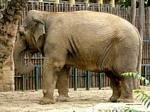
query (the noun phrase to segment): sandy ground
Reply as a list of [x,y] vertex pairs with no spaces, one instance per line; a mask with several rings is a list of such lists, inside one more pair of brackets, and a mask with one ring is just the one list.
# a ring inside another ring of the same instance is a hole
[[[118,110],[120,111],[115,111],[118,112],[124,112],[118,109],[122,108],[122,106],[129,106],[135,107],[139,109],[144,112],[150,112],[150,109],[147,109],[136,100],[135,99],[135,103],[131,104],[117,103],[112,103],[108,102],[108,100],[111,95],[112,91],[108,88],[104,88],[104,90],[99,90],[97,88],[91,89],[89,90],[91,91],[87,91],[84,89],[79,89],[76,91],[75,91],[72,89],[71,88],[69,93],[71,101],[69,102],[56,102],[55,104],[43,105],[38,104],[40,99],[42,96],[42,92],[41,90],[37,91],[28,91],[22,92],[18,91],[12,92],[1,92],[0,95],[0,112],[105,112],[101,110],[108,110],[108,108],[114,108],[111,110]],[[150,88],[143,88],[146,92],[150,94]],[[59,96],[58,95],[57,90],[55,90],[55,97]]]

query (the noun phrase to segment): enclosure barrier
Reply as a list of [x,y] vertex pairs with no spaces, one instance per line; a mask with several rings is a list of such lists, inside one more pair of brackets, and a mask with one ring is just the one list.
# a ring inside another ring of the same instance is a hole
[[[69,81],[70,85],[69,86],[70,88],[74,88],[74,90],[77,90],[77,88],[86,88],[86,90],[89,90],[91,88],[96,87],[100,89],[104,87],[110,86],[110,81],[104,73],[96,73],[83,70],[81,70],[76,68],[72,68],[70,72],[70,76]],[[43,57],[42,59],[41,55],[36,54],[32,59],[32,61],[35,65],[35,68],[33,72],[29,74],[25,74],[23,75],[21,74],[15,75],[15,90],[37,90],[42,88],[42,67]],[[150,80],[150,64],[142,64],[142,76]],[[145,82],[141,82],[141,85],[145,85]],[[150,41],[145,41],[148,42],[149,42],[149,46],[150,45]],[[25,58],[25,60],[28,60],[28,58]]]
[[[114,14],[126,19],[126,20],[130,20],[130,8],[122,8],[119,6],[113,7],[110,5],[101,5],[92,3],[87,6],[85,3],[76,4],[72,7],[70,7],[70,4],[66,3],[65,2],[57,5],[53,3],[49,2],[35,2],[31,1],[27,3],[29,4],[28,5],[23,14],[22,18],[22,22],[23,20],[29,10],[37,10],[53,12],[66,12],[82,10],[87,10],[101,12],[106,12]],[[86,90],[88,90],[93,87],[96,87],[100,89],[102,88],[110,85],[110,81],[106,76],[104,73],[95,73],[78,69],[74,68],[72,68],[70,72],[69,86],[70,88],[74,88],[74,90],[77,90],[77,88],[86,88]],[[36,53],[32,58],[32,62],[34,63],[35,67],[34,71],[31,73],[27,75],[25,74],[15,74],[15,90],[37,90],[42,88],[42,69],[43,57],[40,55],[42,54]],[[143,46],[142,73],[142,77],[143,76],[150,80],[150,8],[145,8],[145,16],[146,20],[144,38],[145,36],[143,43],[144,43]],[[136,25],[137,29],[139,27],[138,20],[137,18],[136,20]],[[137,8],[137,13],[136,17],[138,18],[139,14]],[[25,57],[25,61],[28,61],[28,57]],[[143,85],[145,85],[144,81],[140,83]]]
[[[74,88],[74,90],[77,90],[77,88],[86,88],[84,89],[89,90],[91,88],[98,88],[100,89],[104,87],[110,86],[110,81],[104,73],[95,73],[87,71],[80,70],[76,68],[72,68],[72,73],[70,73],[69,84],[70,82],[70,88]],[[29,76],[25,74],[23,75],[15,76],[15,90],[37,90],[42,88],[42,82],[41,69],[41,65],[36,65],[35,67],[34,74]],[[150,80],[150,64],[142,64],[142,76]],[[141,85],[146,85],[146,83],[145,82],[141,82]]]
[[[44,2],[49,1],[47,2],[52,2],[56,4],[59,4],[63,1],[61,0],[30,0],[33,1]],[[109,1],[109,4],[113,7],[115,7],[115,0],[108,0],[106,1]],[[102,5],[103,5],[106,0],[102,0],[96,0],[97,4]],[[71,3],[71,6],[75,5],[76,1],[74,0],[67,0],[69,1],[65,1],[68,2],[70,5]],[[89,0],[84,0],[83,3],[88,4],[89,4]]]

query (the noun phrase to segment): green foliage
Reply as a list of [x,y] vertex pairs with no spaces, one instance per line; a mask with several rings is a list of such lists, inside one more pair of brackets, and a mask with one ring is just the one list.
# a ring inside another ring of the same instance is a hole
[[121,74],[121,75],[125,77],[133,77],[133,78],[141,80],[141,81],[145,82],[145,85],[148,85],[150,83],[149,80],[148,80],[145,78],[141,76],[142,75],[135,72],[126,72]]
[[[122,7],[127,7],[131,6],[131,0],[120,0],[119,3],[121,6]],[[150,6],[150,0],[145,0],[145,7],[146,7]],[[139,2],[137,1],[136,5],[137,3],[137,8],[139,6]]]
[[124,112],[140,112],[136,110],[129,107],[125,107]]
[[[143,92],[145,91],[140,90],[136,90],[133,92],[137,94],[137,99],[139,99],[147,108],[150,107],[150,96],[145,93]],[[139,74],[134,72],[128,72],[120,74],[125,77],[132,77],[136,79],[138,79],[145,82],[146,86],[147,85],[150,83],[149,80],[146,79]],[[126,108],[126,111],[124,112],[139,112],[130,108]]]
[[145,93],[144,91],[140,90],[135,90],[134,93],[137,93],[137,99],[139,99],[147,108],[150,107],[150,96]]
[[131,6],[131,0],[120,0],[119,3],[121,6],[122,7],[126,7]]
[[4,10],[8,4],[8,1],[10,0],[0,0],[0,10]]

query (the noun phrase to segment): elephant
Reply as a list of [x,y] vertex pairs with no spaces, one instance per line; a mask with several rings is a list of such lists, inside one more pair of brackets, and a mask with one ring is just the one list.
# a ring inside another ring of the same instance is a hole
[[130,72],[134,72],[139,73],[141,65],[141,52],[142,42],[138,30],[131,23],[124,19],[115,15],[106,13],[89,11],[60,12],[51,12],[31,10],[24,21],[23,28],[19,32],[20,36],[17,37],[16,42],[14,48],[14,58],[15,68],[16,72],[21,73],[26,73],[32,71],[33,67],[31,63],[25,64],[21,57],[27,52],[32,55],[32,54],[40,51],[44,57],[43,70],[42,74],[43,76],[43,97],[40,101],[41,104],[48,104],[55,103],[54,94],[54,90],[57,85],[59,95],[58,100],[63,101],[69,98],[68,91],[69,93],[68,80],[69,80],[68,76],[70,68],[74,67],[95,72],[104,72],[110,79],[113,93],[109,100],[112,102],[124,101],[123,102],[131,101],[133,97],[132,94],[132,89],[129,85],[129,78],[121,76],[122,73]]

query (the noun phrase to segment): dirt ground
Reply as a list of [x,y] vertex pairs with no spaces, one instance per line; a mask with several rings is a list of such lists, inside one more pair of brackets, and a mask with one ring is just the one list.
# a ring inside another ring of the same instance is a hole
[[[42,96],[42,90],[36,91],[27,91],[23,92],[19,91],[11,92],[0,92],[0,112],[106,112],[101,110],[107,110],[107,111],[108,112],[108,109],[109,108],[113,109],[110,111],[109,112],[116,110],[118,110],[120,111],[114,111],[116,112],[124,112],[118,109],[120,109],[123,106],[130,106],[135,107],[139,109],[144,112],[150,112],[150,109],[147,109],[136,100],[135,99],[135,103],[131,104],[117,103],[112,103],[108,102],[109,97],[110,97],[112,92],[109,87],[107,88],[102,89],[104,90],[98,90],[98,88],[90,89],[90,91],[86,91],[85,89],[79,89],[76,91],[75,91],[72,89],[71,88],[69,93],[71,101],[67,102],[56,102],[55,104],[43,105],[38,104],[40,99]],[[146,91],[146,93],[150,94],[150,87],[142,87],[142,89]],[[59,96],[58,95],[57,90],[55,90],[55,97]],[[133,96],[136,97],[136,95]]]

